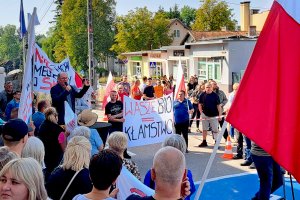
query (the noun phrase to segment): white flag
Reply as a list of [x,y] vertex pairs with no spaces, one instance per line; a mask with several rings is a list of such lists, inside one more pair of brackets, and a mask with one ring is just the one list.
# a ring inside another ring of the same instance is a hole
[[22,89],[18,114],[18,118],[22,119],[23,120],[27,123],[29,122],[29,119],[32,114],[33,90],[32,92],[32,67],[33,69],[32,63],[32,59],[34,54],[35,46],[35,33],[34,20],[36,16],[36,8],[34,8],[32,16],[33,16],[30,21],[28,27],[28,48],[26,56],[26,61],[24,69],[22,84]]

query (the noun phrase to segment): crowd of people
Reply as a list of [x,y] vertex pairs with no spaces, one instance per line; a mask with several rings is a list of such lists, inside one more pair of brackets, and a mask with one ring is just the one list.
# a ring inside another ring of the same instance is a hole
[[[51,88],[51,100],[40,100],[30,122],[25,122],[17,117],[17,111],[20,100],[20,91],[13,91],[12,82],[6,82],[0,96],[0,112],[1,138],[0,157],[0,200],[9,198],[17,200],[22,199],[38,200],[51,199],[72,199],[76,200],[99,199],[115,199],[119,189],[114,187],[116,181],[121,172],[122,166],[128,169],[136,178],[155,191],[154,195],[143,197],[136,195],[131,195],[126,199],[190,199],[190,195],[196,191],[191,171],[186,169],[185,153],[189,153],[188,146],[188,138],[193,122],[196,121],[196,132],[202,133],[203,139],[199,147],[207,147],[207,132],[211,131],[214,139],[216,139],[225,117],[238,89],[238,84],[233,84],[233,91],[227,100],[226,95],[219,87],[216,81],[212,80],[199,83],[196,76],[191,76],[185,90],[180,90],[174,98],[173,105],[175,134],[167,138],[164,142],[161,149],[155,154],[151,168],[143,180],[136,164],[127,153],[127,136],[122,132],[124,123],[123,110],[124,96],[146,101],[172,94],[177,86],[173,84],[173,78],[164,76],[160,79],[153,80],[149,77],[142,77],[142,85],[139,79],[134,78],[130,84],[126,75],[122,76],[122,81],[117,85],[116,90],[110,91],[110,100],[105,107],[105,113],[111,126],[106,148],[96,129],[90,128],[96,123],[98,116],[90,110],[90,106],[81,106],[90,102],[89,97],[93,95],[88,79],[83,79],[83,88],[79,90],[73,86],[68,85],[68,74],[61,72],[57,78],[57,84]],[[270,194],[282,185],[281,170],[278,164],[262,149],[245,137],[246,142],[245,161],[240,165],[248,166],[255,162],[260,180],[261,187],[253,199],[267,199]],[[65,130],[65,100],[69,104],[74,113],[78,115],[78,126],[70,132]],[[229,131],[226,130],[223,136],[226,140],[229,134],[238,141],[237,153],[233,159],[243,159],[243,134],[238,131],[234,132],[234,127],[230,127]]]

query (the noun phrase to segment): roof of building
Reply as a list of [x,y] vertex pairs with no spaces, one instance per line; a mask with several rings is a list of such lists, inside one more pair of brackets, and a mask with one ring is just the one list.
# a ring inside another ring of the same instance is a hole
[[247,31],[189,31],[190,36],[193,38],[193,41],[198,41],[209,40],[218,39],[237,38],[255,38],[259,35],[249,36],[249,35]]
[[173,19],[171,19],[169,25],[168,23],[168,27],[170,27],[176,22],[180,23],[182,26],[188,30],[192,30],[187,26],[180,20],[176,18]]

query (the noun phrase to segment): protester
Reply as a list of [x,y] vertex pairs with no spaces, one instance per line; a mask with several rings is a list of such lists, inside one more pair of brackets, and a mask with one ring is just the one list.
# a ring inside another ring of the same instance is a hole
[[[171,135],[171,136],[165,139],[162,145],[162,147],[164,147],[169,146],[174,147],[179,150],[184,154],[185,154],[186,150],[186,145],[184,140],[181,136],[177,135]],[[191,170],[187,170],[187,175],[190,185],[190,195],[185,198],[186,200],[190,200],[191,195],[196,191],[195,187]],[[144,180],[144,184],[151,188],[155,190],[155,183],[151,178],[151,170],[148,170],[148,171],[145,176]]]
[[187,92],[188,96],[190,96],[194,90],[195,90],[197,85],[198,85],[198,82],[195,82],[195,80],[194,76],[191,76],[189,80],[189,83],[187,85]]
[[[197,130],[195,131],[200,132],[199,126],[200,124],[200,116],[201,114],[199,110],[199,98],[202,92],[204,92],[204,88],[205,88],[204,84],[201,85],[197,85],[195,90],[192,93],[190,97],[191,102],[193,105],[194,112],[193,113],[190,120],[189,127],[189,131],[190,131],[193,121],[196,121],[196,126]],[[196,117],[196,120],[193,119]]]
[[124,100],[124,96],[130,96],[127,94],[128,93],[124,91],[124,89],[123,85],[119,85],[117,86],[118,92],[118,96],[117,100],[122,102],[123,104]]
[[97,154],[99,151],[103,150],[104,144],[103,146],[103,142],[97,130],[89,127],[93,126],[96,122],[98,117],[98,115],[89,110],[85,110],[80,114],[78,116],[78,123],[80,126],[74,129],[73,132],[75,135],[79,133],[80,132],[89,132],[89,136],[88,138],[91,144],[91,155]]
[[127,142],[128,144],[127,136],[122,132],[117,131],[112,133],[111,133],[108,138],[107,142],[109,146],[109,150],[110,149],[114,151],[121,157],[123,161],[123,165],[137,178],[140,180],[141,180],[141,178],[140,173],[136,164],[131,160],[124,158],[124,153],[127,148]]
[[165,81],[165,83],[163,80],[163,91],[164,95],[168,95],[172,93],[173,91],[173,89],[170,82],[169,81]]
[[144,89],[143,94],[143,99],[146,100],[150,100],[155,99],[155,94],[154,87],[152,85],[152,79],[150,76],[147,80],[147,85]]
[[45,110],[45,121],[41,124],[38,135],[45,147],[45,159],[44,159],[48,175],[58,166],[62,159],[64,150],[66,146],[66,137],[64,131],[64,129],[62,128],[57,124],[58,120],[58,115],[54,107],[50,107]]
[[51,88],[50,92],[51,94],[52,102],[52,106],[55,107],[58,113],[58,123],[59,125],[63,125],[66,123],[64,122],[65,108],[64,101],[67,101],[69,104],[74,113],[75,113],[75,98],[82,98],[85,93],[86,93],[90,86],[89,82],[86,78],[85,80],[83,89],[79,92],[77,92],[75,88],[73,86],[69,85],[68,84],[68,74],[64,72],[62,72],[58,74],[57,79],[57,84]]
[[109,193],[111,186],[115,184],[117,178],[120,174],[122,167],[122,159],[114,152],[110,150],[104,150],[93,156],[90,162],[89,169],[90,176],[93,186],[92,191],[84,195],[80,194],[74,197],[73,200],[88,200],[92,199],[103,200],[115,200],[111,197],[114,197],[118,189],[116,189],[111,193]]
[[131,90],[131,97],[136,100],[140,100],[142,96],[142,93],[139,87],[140,85],[140,80],[136,79],[138,80],[135,80],[135,82]]
[[140,88],[142,95],[144,92],[145,87],[146,89],[147,83],[147,76],[145,76],[142,78],[143,82],[140,87]]
[[[155,194],[152,196],[141,197],[137,195],[133,194],[128,197],[127,200],[131,200],[148,199],[146,200],[164,199],[173,200],[184,199],[182,192],[182,188],[186,188],[186,184],[190,185],[186,177],[185,158],[182,152],[177,149],[173,147],[168,146],[161,149],[155,154],[153,162],[153,166],[151,170],[151,177],[154,181],[156,186],[155,187]],[[184,196],[186,193],[186,191],[184,191]],[[189,190],[187,193],[189,194]]]
[[18,158],[18,155],[15,153],[9,150],[10,149],[6,146],[2,146],[4,147],[0,147],[0,172],[4,166],[11,160],[16,159],[14,158]]
[[110,98],[111,98],[110,102],[107,103],[105,107],[105,116],[106,114],[108,118],[108,122],[112,124],[110,131],[110,133],[116,131],[122,131],[123,127],[123,123],[125,120],[123,117],[123,104],[122,102],[117,100],[117,92],[115,91],[111,91],[110,94]]
[[38,107],[38,111],[33,114],[32,116],[32,120],[34,124],[35,128],[34,136],[38,136],[39,128],[45,119],[45,114],[44,114],[46,109],[51,106],[50,105],[50,104],[48,100],[41,100],[40,102],[39,100],[37,107]]
[[74,136],[69,142],[65,151],[62,165],[55,169],[49,178],[47,184],[46,182],[46,187],[49,197],[56,200],[56,199],[69,200],[78,194],[84,194],[90,192],[92,189],[92,184],[89,176],[89,172],[88,167],[89,167],[91,146],[89,141],[85,137],[79,136]]
[[[220,90],[218,85],[217,85],[216,81],[212,80],[210,80],[210,82],[212,86],[214,92],[219,96],[221,109],[222,109],[222,115],[225,115],[224,109],[223,108],[226,104],[228,101],[228,100],[225,94],[222,90]],[[228,132],[226,128],[223,135],[223,136],[225,140],[227,140],[228,134]],[[223,122],[224,124],[225,119],[223,116],[219,122],[219,123],[222,128]]]
[[6,110],[7,105],[13,98],[13,85],[11,81],[6,81],[4,85],[4,89],[0,94],[0,117],[2,120],[6,120],[5,110]]
[[[194,111],[193,107],[191,103],[188,99],[185,98],[185,91],[181,90],[178,94],[178,99],[174,101],[173,105],[174,117],[175,128],[176,134],[182,135],[180,134],[182,134],[185,140],[187,148],[188,148],[188,138],[189,118],[189,114],[192,114]],[[186,149],[187,154],[188,153],[188,149]]]
[[122,77],[122,81],[120,82],[119,82],[118,86],[122,85],[123,87],[123,89],[126,94],[126,96],[129,96],[130,95],[131,87],[130,89],[130,84],[127,80],[127,75],[123,75]]
[[161,84],[161,80],[157,79],[156,84],[156,86],[154,86],[154,91],[156,99],[157,98],[159,98],[163,96],[163,86]]
[[2,136],[4,144],[4,145],[8,147],[10,151],[14,152],[19,156],[21,156],[22,151],[28,139],[28,127],[24,121],[20,119],[10,119],[3,127],[2,132]]
[[280,167],[274,160],[271,156],[255,143],[252,143],[251,153],[253,161],[254,161],[259,178],[260,184],[260,186],[259,190],[252,199],[253,200],[266,200],[270,199],[270,195],[283,185],[283,174]]
[[21,92],[19,91],[15,91],[13,94],[13,98],[7,105],[5,110],[6,120],[9,120],[11,117],[11,112],[13,108],[19,108],[20,100]]
[[[206,83],[205,86],[205,92],[202,93],[199,98],[199,109],[201,113],[203,121],[202,120],[203,139],[202,143],[197,146],[201,147],[205,147],[208,146],[206,141],[207,133],[209,126],[211,127],[213,136],[215,140],[217,139],[218,129],[218,120],[221,120],[222,110],[219,97],[215,92],[213,92],[212,86],[210,83]],[[218,118],[215,117],[220,117]]]
[[45,189],[44,183],[44,179],[41,167],[37,161],[32,158],[19,158],[9,161],[3,168],[0,172],[0,195],[1,199],[24,200],[47,200],[47,193]]

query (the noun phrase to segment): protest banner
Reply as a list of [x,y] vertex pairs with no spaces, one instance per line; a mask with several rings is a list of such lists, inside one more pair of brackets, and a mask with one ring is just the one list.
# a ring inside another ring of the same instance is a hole
[[33,71],[33,87],[34,91],[38,92],[49,93],[52,86],[54,86],[57,82],[57,75],[61,72],[66,72],[68,75],[69,81],[69,85],[75,86],[79,89],[82,85],[82,83],[80,78],[71,65],[70,62],[69,58],[64,59],[61,63],[53,63],[48,57],[44,51],[36,44],[35,45],[35,57]]
[[128,147],[140,146],[162,142],[166,137],[173,133],[173,93],[153,100],[145,101],[141,101],[132,99],[124,95],[124,102],[123,115],[125,119],[123,126],[123,132],[127,133],[128,139]]
[[65,107],[65,114],[64,119],[65,121],[66,131],[71,132],[77,127],[77,115],[74,113],[69,104],[66,100],[64,103]]
[[154,190],[153,190],[145,185],[140,181],[131,173],[123,166],[120,174],[118,178],[117,179],[116,185],[119,190],[118,194],[117,195],[117,199],[126,199],[129,195],[134,194],[141,196],[141,197],[150,196],[154,194]]

